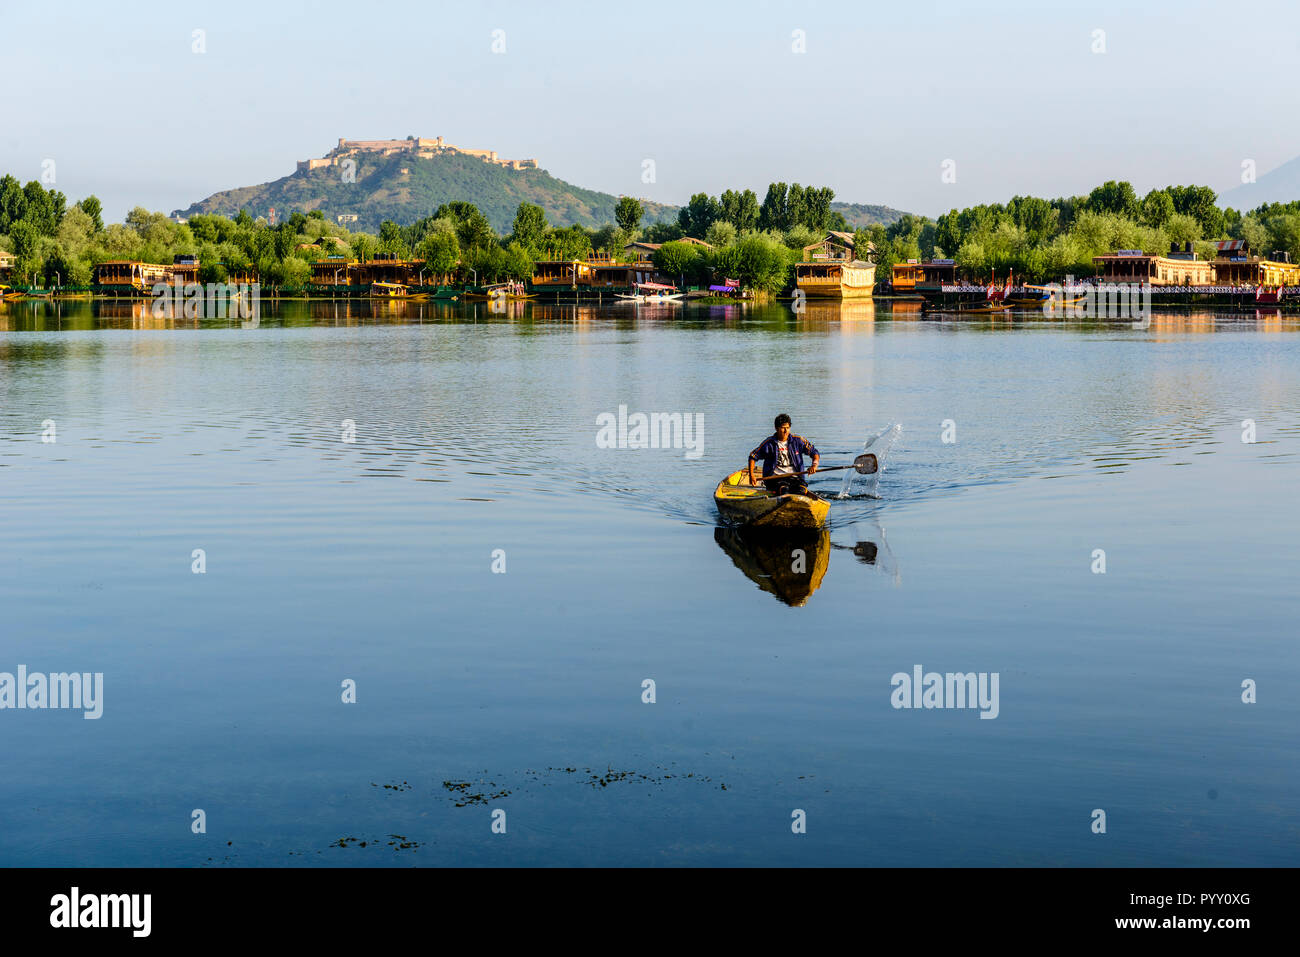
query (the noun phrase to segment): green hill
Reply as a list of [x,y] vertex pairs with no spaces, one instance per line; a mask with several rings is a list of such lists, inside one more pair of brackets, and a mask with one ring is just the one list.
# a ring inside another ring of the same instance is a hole
[[[348,227],[374,233],[386,219],[405,226],[433,213],[443,203],[458,200],[471,201],[485,214],[498,234],[509,233],[519,203],[524,200],[542,207],[550,225],[597,227],[613,223],[617,196],[571,185],[540,169],[514,170],[462,154],[445,154],[425,159],[409,155],[382,156],[362,154],[350,158],[356,159],[355,182],[344,182],[341,167],[329,166],[293,174],[265,184],[222,191],[173,214],[187,217],[202,213],[233,216],[245,208],[253,217],[267,216],[273,207],[281,220],[295,212],[321,211],[333,222],[339,214],[359,217]],[[831,205],[855,228],[879,222],[888,225],[904,214],[890,207],[836,202]],[[642,200],[646,212],[641,224],[676,221],[679,207]]]
[[[348,227],[374,233],[385,219],[405,225],[432,214],[442,203],[461,199],[476,204],[499,234],[509,233],[519,202],[527,201],[542,207],[551,226],[578,224],[592,228],[613,223],[617,196],[573,186],[540,169],[513,170],[462,154],[441,155],[426,159],[403,155],[383,156],[356,155],[355,182],[343,182],[341,168],[332,166],[296,173],[265,184],[220,192],[173,214],[187,217],[202,213],[232,216],[245,208],[253,217],[266,216],[273,207],[281,220],[291,214],[319,209],[331,220],[342,214],[354,214],[359,218]],[[643,224],[676,220],[677,208],[642,200],[646,213]]]
[[842,213],[850,226],[856,229],[878,223],[888,226],[900,219],[905,213],[887,206],[850,203],[842,202],[832,202],[831,210]]

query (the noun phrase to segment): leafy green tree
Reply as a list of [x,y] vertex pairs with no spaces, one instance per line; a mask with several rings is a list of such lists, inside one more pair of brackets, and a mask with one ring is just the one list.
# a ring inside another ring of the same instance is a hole
[[531,278],[534,270],[534,262],[529,250],[517,241],[512,241],[505,250],[504,270],[507,277],[511,279],[523,281]]
[[705,238],[708,243],[715,247],[724,247],[732,245],[737,239],[738,232],[736,226],[725,218],[714,222],[708,229]]
[[623,232],[618,226],[608,225],[594,231],[591,238],[592,247],[597,250],[615,254],[621,253],[623,244]]
[[53,235],[57,227],[57,216],[54,202],[51,196],[38,181],[32,180],[23,187],[26,204],[26,208],[22,218],[43,235]]
[[1173,201],[1168,192],[1162,189],[1152,189],[1142,201],[1140,218],[1145,225],[1157,228],[1163,227],[1176,214]]
[[78,206],[74,206],[65,216],[56,233],[56,238],[60,245],[74,258],[84,255],[96,230],[91,217]]
[[376,248],[376,242],[374,238],[364,233],[354,233],[351,238],[350,243],[353,254],[362,264],[372,259]]
[[1188,242],[1196,242],[1202,238],[1200,222],[1193,216],[1175,212],[1162,226],[1163,231],[1171,242],[1183,243]]
[[276,258],[282,261],[291,257],[297,245],[297,236],[296,231],[291,224],[286,222],[274,230],[273,248]]
[[307,262],[295,256],[289,256],[280,262],[280,283],[283,287],[300,288],[308,284],[311,277],[311,267]]
[[788,230],[792,224],[789,213],[788,200],[789,189],[786,183],[770,183],[765,197],[760,207],[758,228],[764,230],[775,230],[781,232]]
[[1014,224],[1023,230],[1030,243],[1038,244],[1055,234],[1060,213],[1046,200],[1029,196],[1015,196],[1008,204],[1008,212]]
[[10,175],[5,175],[0,181],[0,233],[8,234],[14,224],[22,220],[26,211],[26,194],[17,179]]
[[637,229],[644,214],[644,207],[637,199],[627,196],[622,196],[615,208],[615,218],[620,228],[632,234]]
[[684,242],[674,241],[663,244],[652,256],[652,261],[659,272],[677,281],[684,280],[688,273],[692,272],[700,255],[698,246]]
[[9,233],[15,257],[15,276],[24,280],[28,277],[43,274],[44,264],[44,257],[41,252],[40,231],[28,221],[24,219],[12,225]]
[[92,223],[94,233],[102,232],[104,228],[102,216],[102,205],[99,199],[92,194],[79,201],[76,206],[89,217]]
[[824,235],[803,224],[796,224],[784,233],[784,244],[790,249],[801,253],[806,247],[823,239]]
[[739,240],[733,248],[736,252],[735,271],[744,286],[771,293],[779,291],[792,282],[793,263],[798,259],[797,255],[788,250],[782,242],[767,234],[752,234]]
[[564,260],[573,259],[583,259],[588,256],[592,248],[592,236],[582,227],[576,224],[565,229],[554,229],[548,234],[547,242],[552,258]]
[[1094,213],[1112,213],[1136,220],[1138,216],[1138,202],[1132,185],[1125,181],[1109,181],[1094,189],[1090,194],[1087,201],[1087,208]]
[[548,228],[544,211],[540,206],[521,201],[518,207],[513,223],[512,231],[514,239],[527,251],[534,253],[541,248]]
[[203,284],[227,283],[229,277],[228,269],[224,263],[202,260],[198,273],[198,281]]
[[813,230],[824,234],[830,226],[831,206],[835,192],[829,187],[808,187],[804,189],[800,213],[796,216],[791,202],[792,219],[797,223],[801,223]]
[[1172,186],[1167,188],[1176,213],[1193,216],[1199,222],[1202,232],[1207,236],[1217,236],[1222,234],[1224,226],[1224,216],[1217,204],[1217,193],[1208,186]]
[[677,223],[656,223],[649,226],[643,233],[643,241],[649,243],[665,243],[680,239],[685,235],[683,231]]
[[488,246],[495,242],[495,235],[488,220],[473,203],[462,201],[455,201],[441,205],[434,213],[434,219],[449,218],[455,223],[458,239],[462,250],[473,250]]
[[679,211],[678,224],[686,236],[697,238],[703,238],[711,224],[721,218],[722,210],[718,201],[704,193],[697,193],[692,196],[686,205]]
[[759,206],[756,195],[752,190],[746,189],[740,192],[729,190],[724,191],[720,196],[721,218],[734,226],[738,234],[752,231],[758,228],[759,220]]
[[764,230],[773,229],[782,233],[794,225],[790,218],[788,197],[790,188],[784,183],[770,183],[767,188],[767,194],[758,210],[758,228]]

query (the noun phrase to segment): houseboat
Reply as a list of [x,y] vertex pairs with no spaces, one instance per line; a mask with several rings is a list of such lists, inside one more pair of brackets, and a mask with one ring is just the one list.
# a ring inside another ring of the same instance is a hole
[[1216,276],[1215,283],[1221,286],[1251,286],[1255,287],[1300,285],[1300,264],[1291,263],[1289,253],[1285,251],[1274,251],[1269,258],[1252,256],[1247,242],[1243,240],[1230,240],[1216,243],[1216,257],[1213,261]]
[[820,242],[804,247],[804,262],[796,263],[796,285],[807,297],[814,298],[853,299],[871,297],[875,282],[875,263],[858,258],[859,252],[870,257],[875,247],[868,244],[868,250],[856,250],[853,234],[840,231],[831,231]]
[[172,284],[172,266],[130,260],[102,262],[96,265],[93,272],[94,285],[102,292],[135,295],[148,294],[157,284]]
[[896,296],[919,297],[916,288],[917,284],[923,280],[924,276],[923,270],[918,260],[909,258],[905,263],[894,264],[891,268],[891,277],[890,286],[892,293]]
[[871,297],[875,281],[875,265],[859,260],[848,262],[803,262],[796,264],[796,287],[810,298],[856,299]]
[[533,290],[540,293],[566,291],[588,286],[591,276],[591,267],[586,262],[576,259],[539,261],[535,263],[532,284]]
[[1115,253],[1092,257],[1103,283],[1139,283],[1152,286],[1213,286],[1215,279],[1215,266],[1211,261],[1198,259],[1189,241],[1183,249],[1174,244],[1168,255],[1147,254],[1142,250],[1120,250]]

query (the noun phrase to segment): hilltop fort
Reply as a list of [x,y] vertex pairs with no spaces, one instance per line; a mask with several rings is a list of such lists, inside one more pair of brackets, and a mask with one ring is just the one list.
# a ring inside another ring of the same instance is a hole
[[429,159],[439,155],[462,154],[479,158],[488,163],[517,170],[538,168],[537,159],[508,160],[500,158],[495,150],[464,149],[445,142],[443,137],[429,138],[409,136],[399,140],[348,140],[340,137],[337,146],[322,158],[302,160],[297,163],[297,171],[304,172],[332,165],[339,165],[343,159],[364,153],[385,156],[406,153],[420,158]]

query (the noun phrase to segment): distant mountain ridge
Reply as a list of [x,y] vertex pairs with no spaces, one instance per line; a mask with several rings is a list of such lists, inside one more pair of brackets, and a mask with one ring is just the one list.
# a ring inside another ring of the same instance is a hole
[[1300,157],[1297,157],[1256,178],[1256,182],[1243,184],[1221,193],[1218,198],[1220,208],[1232,208],[1244,213],[1266,203],[1289,203],[1300,199]]
[[[408,154],[361,153],[351,157],[356,167],[346,171],[354,180],[345,180],[344,169],[333,164],[310,169],[303,164],[292,174],[264,184],[221,191],[186,208],[173,211],[173,216],[187,217],[203,213],[235,216],[242,208],[255,217],[269,217],[272,208],[280,221],[295,212],[321,211],[330,221],[356,216],[344,222],[351,229],[375,233],[385,219],[405,226],[433,213],[442,203],[459,200],[475,203],[499,234],[509,234],[519,202],[526,201],[541,206],[551,226],[579,225],[594,228],[615,222],[614,209],[620,197],[570,184],[539,168],[513,168],[464,153],[439,153],[429,158]],[[854,227],[896,221],[903,213],[889,207],[835,202],[831,205]],[[641,199],[646,212],[641,225],[675,221],[680,207]]]
[[832,202],[831,209],[842,214],[851,227],[856,229],[876,224],[891,225],[908,213],[883,205],[875,205],[840,202]]

